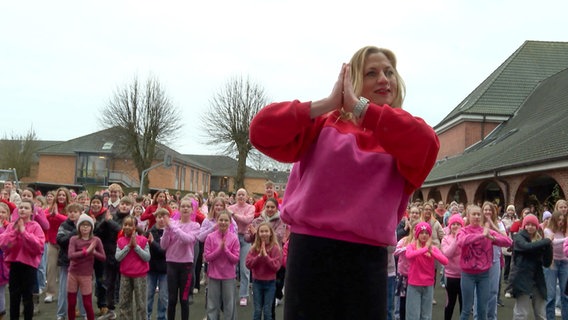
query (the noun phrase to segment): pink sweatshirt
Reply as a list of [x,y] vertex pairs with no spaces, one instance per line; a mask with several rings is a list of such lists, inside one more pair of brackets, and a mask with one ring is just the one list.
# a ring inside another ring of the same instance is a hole
[[260,280],[275,280],[277,271],[279,270],[282,265],[282,256],[281,251],[278,245],[274,245],[268,250],[266,256],[261,256],[259,251],[255,249],[251,249],[248,253],[246,259],[246,267],[252,271],[253,279]]
[[544,231],[545,237],[549,237],[550,234],[554,234],[554,238],[552,242],[553,254],[553,259],[555,260],[568,261],[568,257],[564,254],[564,247],[565,239],[568,239],[568,238],[566,238],[564,233],[560,232],[553,233],[551,229],[545,228]]
[[8,225],[4,233],[0,234],[0,247],[4,253],[4,262],[19,262],[33,267],[38,268],[44,250],[45,236],[41,226],[35,221],[28,221],[25,225],[25,231],[21,232],[13,228],[17,220]]
[[484,227],[469,225],[468,226],[461,228],[456,237],[457,245],[461,248],[462,252],[460,260],[460,266],[463,272],[471,274],[478,274],[489,270],[493,262],[493,245],[504,247],[511,246],[512,242],[510,238],[499,233],[493,230],[490,231],[490,235],[496,238],[492,241],[483,235]]
[[428,247],[424,247],[416,250],[415,243],[411,243],[407,246],[406,253],[406,257],[409,263],[408,284],[415,286],[430,286],[434,285],[435,279],[435,260],[437,260],[443,265],[447,265],[448,260],[434,244],[431,248],[431,252],[430,255]]
[[461,278],[461,274],[462,270],[460,266],[461,252],[461,248],[457,244],[456,237],[449,232],[442,240],[441,246],[443,254],[448,258],[448,263],[445,267],[445,275],[450,278]]
[[133,249],[129,249],[130,237],[123,236],[118,238],[117,245],[116,260],[120,262],[120,273],[123,275],[131,278],[146,277],[149,270],[149,263],[150,257],[148,241],[146,237],[135,234],[137,245]]
[[200,227],[197,222],[191,221],[188,223],[181,223],[181,221],[176,221],[170,220],[171,222],[170,227],[166,227],[160,241],[160,247],[166,250],[166,262],[175,262],[182,263],[193,262],[194,258],[194,247]]
[[236,221],[238,228],[238,234],[244,235],[247,230],[248,225],[253,221],[255,212],[255,207],[247,203],[241,204],[237,203],[230,206],[229,205],[228,210],[233,213],[232,218]]
[[[348,121],[338,120],[339,111],[310,119],[311,102],[292,101],[272,104],[261,109],[251,122],[250,131],[250,141],[259,151],[281,162],[294,162],[287,186],[280,217],[295,233],[378,246],[396,245],[395,230],[406,208],[408,198],[416,188],[420,187],[434,165],[439,147],[439,142],[434,130],[421,119],[413,116],[403,109],[370,104],[360,125]],[[365,216],[365,223],[356,217],[363,212],[376,212],[376,214]],[[349,207],[349,203],[357,203],[357,208]],[[377,212],[377,200],[382,204]],[[349,195],[348,199],[337,195]]]
[[406,257],[406,251],[405,238],[402,238],[402,239],[398,241],[396,248],[393,254],[398,257],[398,273],[404,276],[408,276],[409,265],[408,261]]
[[[207,275],[212,278],[218,280],[235,279],[236,275],[236,265],[239,261],[240,246],[238,236],[234,233],[229,231],[222,234],[219,230],[216,230],[207,236],[204,247],[204,254],[203,258],[209,263]],[[221,248],[221,243],[224,238],[226,244]]]

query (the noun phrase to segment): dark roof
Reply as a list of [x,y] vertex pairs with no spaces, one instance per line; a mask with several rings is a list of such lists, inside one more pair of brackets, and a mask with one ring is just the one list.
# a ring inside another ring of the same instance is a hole
[[[117,157],[130,157],[130,155],[124,153],[124,147],[117,138],[116,133],[113,128],[109,128],[83,136],[72,139],[67,141],[63,141],[38,150],[38,154],[74,155],[77,153],[87,153],[108,154]],[[157,159],[163,159],[164,153],[172,154],[174,161],[188,164],[192,166],[208,172],[211,170],[208,166],[195,163],[188,159],[178,152],[162,144],[158,143]]]
[[557,42],[527,41],[518,49],[489,76],[434,128],[436,130],[460,116],[477,115],[512,116],[527,97],[541,81],[568,67],[568,42]]
[[[225,155],[191,155],[187,154],[182,156],[193,162],[201,164],[211,169],[212,176],[221,176],[234,177],[236,174],[237,163],[238,164],[237,160]],[[245,176],[249,178],[266,178],[266,175],[262,171],[258,171],[251,168],[247,166]]]
[[121,152],[120,147],[117,143],[117,139],[112,128],[96,132],[69,140],[60,142],[56,144],[43,148],[38,151],[39,154],[73,155],[79,152],[100,153],[117,154]]
[[568,89],[568,67],[564,70],[539,83],[510,120],[503,123],[482,141],[466,150],[463,154],[457,157],[439,161],[428,177],[425,183],[436,185],[444,181],[484,175],[484,174],[495,175],[503,174],[504,170],[526,167],[568,159]]
[[267,179],[275,183],[280,184],[284,183],[285,185],[288,181],[289,175],[290,175],[290,171],[283,171],[267,170],[265,172]]

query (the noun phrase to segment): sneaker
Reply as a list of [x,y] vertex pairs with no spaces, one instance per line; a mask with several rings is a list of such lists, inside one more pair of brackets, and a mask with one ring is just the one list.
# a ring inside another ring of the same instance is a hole
[[556,317],[560,317],[562,316],[561,309],[559,308],[555,308],[555,315]]
[[65,317],[61,316],[59,316],[58,315],[57,320],[65,320]]
[[244,297],[240,299],[240,306],[247,306],[248,302],[246,297]]
[[199,289],[195,288],[193,290],[193,294],[198,294],[199,293]]
[[53,301],[53,296],[51,295],[46,295],[45,300],[44,298],[44,303],[52,303]]
[[437,305],[437,301],[434,299],[433,298],[432,303],[433,305]]
[[101,307],[100,309],[99,307],[99,311],[98,315],[100,316],[104,315],[108,313],[108,308],[106,307]]
[[116,315],[114,311],[112,310],[107,310],[109,311],[105,314],[97,318],[96,320],[112,320],[116,319]]
[[275,300],[275,306],[277,307],[282,304],[282,300],[277,298]]
[[512,298],[512,296],[510,292],[506,292],[505,294],[505,298]]
[[499,301],[498,299],[497,304],[499,307],[504,307],[504,305],[502,301],[500,299]]

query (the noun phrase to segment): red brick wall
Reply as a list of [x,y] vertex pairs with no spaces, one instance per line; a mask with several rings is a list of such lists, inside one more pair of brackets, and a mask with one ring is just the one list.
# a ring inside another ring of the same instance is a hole
[[74,184],[76,163],[76,157],[74,156],[40,155],[37,174],[37,181],[42,182],[46,182],[56,184]]
[[463,122],[453,127],[439,135],[440,145],[440,150],[438,154],[437,160],[461,154],[468,147],[476,143],[489,134],[492,130],[496,128],[499,123]]

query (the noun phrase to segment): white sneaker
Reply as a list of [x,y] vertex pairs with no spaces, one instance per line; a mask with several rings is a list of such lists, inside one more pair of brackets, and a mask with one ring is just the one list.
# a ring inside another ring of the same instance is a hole
[[511,293],[507,292],[505,294],[505,298],[512,298],[512,297]]
[[555,308],[555,315],[556,317],[560,317],[562,316],[561,309],[559,308]]
[[275,306],[277,307],[282,304],[282,300],[277,298],[275,300]]
[[199,289],[195,288],[194,287],[193,292],[194,294],[198,294],[199,293]]
[[53,296],[51,295],[47,295],[44,300],[44,303],[52,303],[53,301]]

